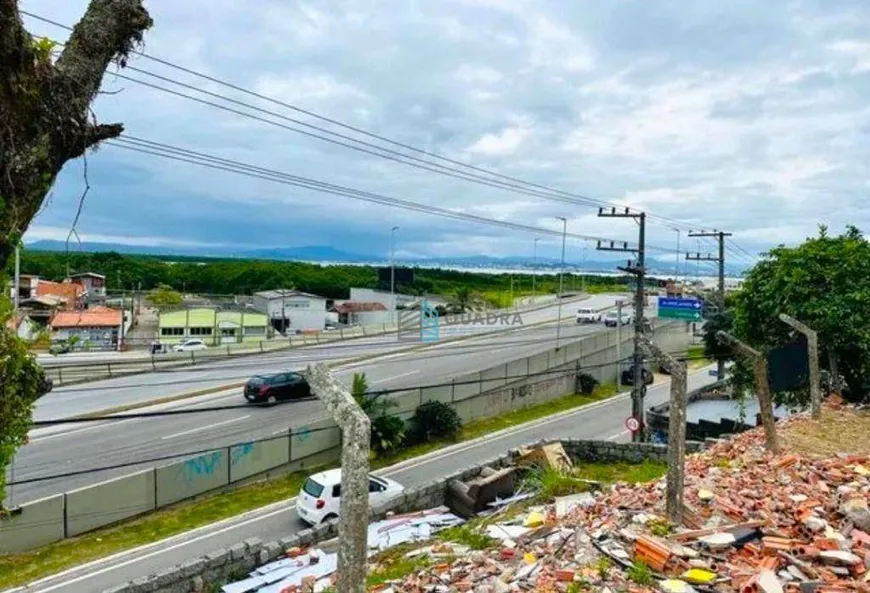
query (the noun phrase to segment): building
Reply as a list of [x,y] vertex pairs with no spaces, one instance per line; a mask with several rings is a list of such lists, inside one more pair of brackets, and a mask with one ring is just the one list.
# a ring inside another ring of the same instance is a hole
[[331,309],[338,314],[339,323],[347,325],[373,325],[386,323],[390,323],[390,313],[382,303],[378,302],[358,302],[346,301]]
[[273,328],[283,333],[296,330],[323,330],[327,322],[327,299],[317,295],[286,289],[267,290],[253,294],[253,306],[255,310],[267,316]]
[[[19,301],[27,300],[36,296],[36,287],[39,281],[39,277],[35,275],[25,274],[19,274]],[[11,299],[14,300],[15,292],[14,280],[10,284],[9,294]]]
[[7,320],[6,325],[7,330],[16,334],[20,339],[28,342],[35,339],[39,331],[38,327],[29,316],[28,312],[19,310]]
[[217,310],[213,308],[192,308],[159,313],[158,338],[162,343],[173,344],[189,338],[201,339],[206,344],[215,345],[266,340],[269,334],[269,322],[267,316],[261,313],[247,310]]
[[[386,310],[393,310],[397,308],[403,308],[417,300],[417,297],[397,293],[393,295],[388,291],[364,288],[352,288],[350,290],[350,295],[349,302],[355,302],[366,303],[377,302],[382,304]],[[395,297],[395,306],[392,305],[391,297]]]
[[94,307],[89,309],[75,310],[61,310],[56,312],[50,320],[50,326],[53,332],[53,338],[69,341],[72,337],[76,339],[72,349],[81,350],[93,349],[102,350],[120,349],[124,316],[122,311],[105,307]]
[[84,272],[82,273],[74,274],[69,277],[70,283],[80,285],[89,301],[103,301],[106,297],[106,277],[102,275],[90,272]]
[[36,297],[50,296],[59,298],[63,304],[62,308],[67,309],[79,309],[83,307],[85,291],[82,285],[66,281],[60,283],[39,279],[36,285]]

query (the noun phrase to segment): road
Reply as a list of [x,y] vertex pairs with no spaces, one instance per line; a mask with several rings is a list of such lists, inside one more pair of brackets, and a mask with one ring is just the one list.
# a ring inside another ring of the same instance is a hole
[[[367,338],[362,338],[329,344],[221,360],[201,365],[157,372],[132,375],[83,384],[57,388],[39,400],[34,408],[34,420],[55,419],[97,412],[109,408],[145,403],[161,398],[181,395],[192,391],[209,389],[244,381],[256,373],[301,369],[314,362],[340,362],[360,357],[398,352],[421,344],[399,342],[395,334]],[[515,330],[522,326],[502,324],[459,324],[440,328],[440,340],[483,333]],[[530,325],[557,319],[558,306],[553,305],[519,314],[523,325]],[[594,295],[583,301],[584,306],[600,308],[614,304],[617,294]],[[576,302],[562,306],[563,320],[573,321],[572,307],[577,307]]]
[[[258,537],[266,541],[277,540],[304,528],[294,511],[295,499],[290,499],[239,516],[102,560],[78,567],[30,585],[26,590],[30,593],[47,593],[54,590],[69,593],[90,593],[107,589],[133,579],[153,574],[223,547],[227,547],[251,537]],[[581,408],[489,435],[478,440],[461,443],[440,451],[387,468],[376,473],[396,480],[408,487],[414,487],[500,455],[511,448],[542,439],[577,438],[621,441],[628,438],[622,422],[630,413],[629,393],[624,393],[616,397]],[[649,387],[645,405],[655,405],[667,400],[669,384],[665,383]],[[698,388],[715,380],[708,373],[709,367],[689,374],[689,389]]]
[[[211,449],[236,443],[266,438],[326,417],[322,403],[315,401],[296,403],[291,402],[274,408],[253,407],[196,414],[102,422],[96,425],[67,425],[31,431],[29,444],[21,449],[7,475],[17,481],[120,464],[137,464],[121,468],[14,486],[10,495],[17,504],[88,485],[154,465],[150,462],[138,464],[142,460]],[[553,345],[554,326],[550,325],[470,338],[462,341],[437,344],[421,349],[385,355],[376,359],[342,366],[335,374],[349,386],[355,373],[365,372],[371,389],[398,389],[444,383],[456,377],[550,349]],[[239,387],[172,405],[173,409],[244,404]],[[577,325],[572,320],[564,323],[560,333],[565,343],[596,332],[607,331],[602,325]]]

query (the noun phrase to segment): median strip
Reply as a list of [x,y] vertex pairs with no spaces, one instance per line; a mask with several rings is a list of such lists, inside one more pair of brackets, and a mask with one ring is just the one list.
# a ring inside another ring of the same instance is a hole
[[[69,568],[160,540],[295,497],[306,477],[322,468],[310,468],[303,472],[297,472],[273,479],[243,486],[224,493],[207,495],[150,513],[137,519],[51,544],[20,554],[0,556],[0,588],[20,586]],[[616,395],[616,385],[603,385],[590,395],[571,394],[546,402],[511,411],[502,415],[470,422],[463,426],[456,440],[433,442],[406,448],[393,455],[372,459],[372,470],[398,471],[412,459],[423,458],[439,450],[461,443],[475,441],[487,435],[537,422],[546,417],[594,405]]]

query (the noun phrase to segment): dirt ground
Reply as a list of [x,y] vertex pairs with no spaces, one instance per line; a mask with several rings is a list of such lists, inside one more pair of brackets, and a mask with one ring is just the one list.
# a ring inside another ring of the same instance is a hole
[[781,444],[786,451],[813,457],[835,457],[838,453],[853,454],[870,454],[870,411],[857,411],[849,409],[834,409],[824,406],[821,420],[815,421],[808,417],[798,418],[786,423],[780,430]]

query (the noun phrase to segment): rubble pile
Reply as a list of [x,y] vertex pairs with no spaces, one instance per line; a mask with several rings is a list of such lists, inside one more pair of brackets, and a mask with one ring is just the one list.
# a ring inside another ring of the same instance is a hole
[[833,593],[857,591],[870,593],[870,455],[811,459],[792,454],[770,455],[763,450],[763,434],[758,428],[717,444],[704,453],[687,458],[683,525],[670,526],[664,518],[664,480],[635,486],[619,484],[598,491],[557,499],[554,504],[532,507],[512,519],[498,522],[499,514],[480,521],[478,528],[497,542],[491,548],[470,553],[451,563],[437,564],[382,588],[389,593],[473,592],[478,593],[612,591],[687,593],[715,591],[749,593]]

